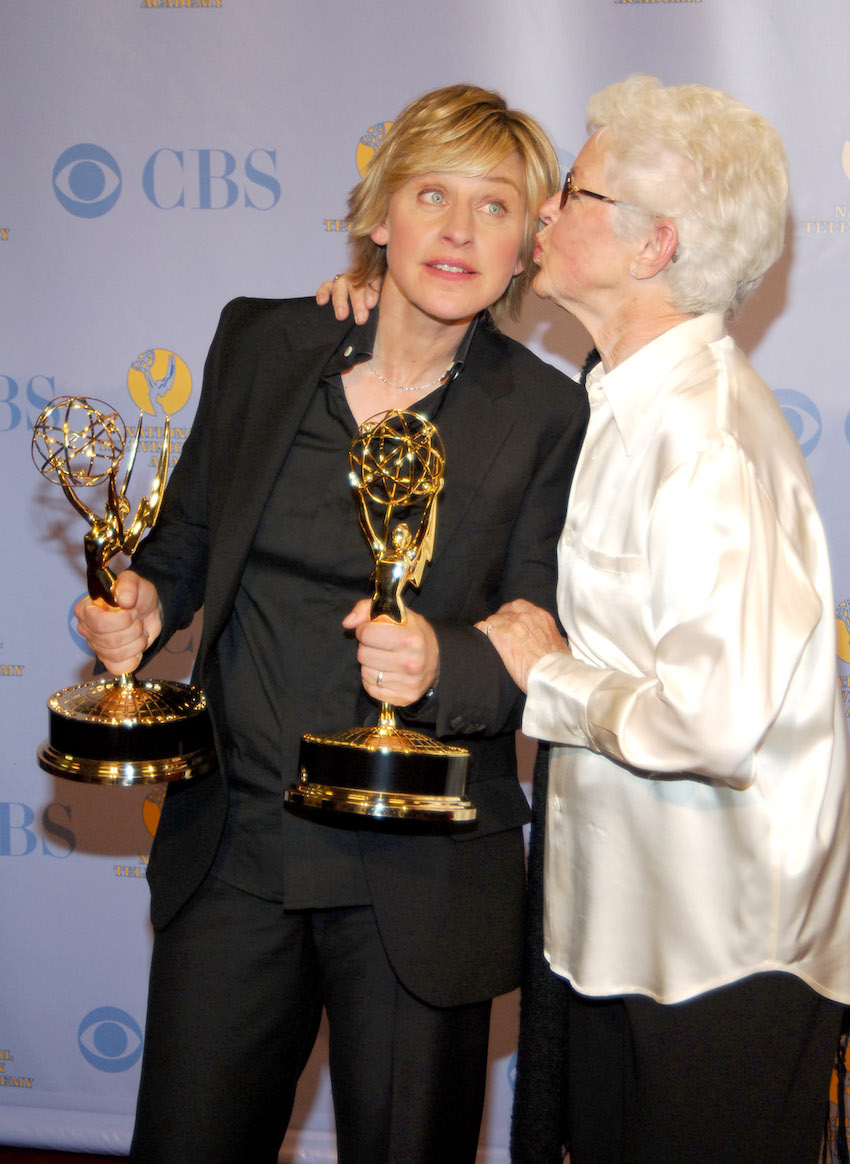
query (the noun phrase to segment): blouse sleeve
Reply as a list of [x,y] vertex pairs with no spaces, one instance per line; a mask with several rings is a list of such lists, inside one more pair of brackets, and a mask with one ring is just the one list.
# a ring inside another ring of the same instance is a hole
[[686,772],[745,788],[752,780],[756,750],[779,712],[804,649],[822,615],[822,604],[798,546],[804,546],[815,505],[802,490],[796,499],[794,529],[782,528],[769,495],[748,458],[732,438],[724,437],[670,474],[657,492],[646,531],[648,609],[634,612],[649,634],[651,666],[628,671],[593,665],[560,652],[541,659],[531,672],[523,729],[526,734],[560,743],[587,747],[637,769],[653,772]]

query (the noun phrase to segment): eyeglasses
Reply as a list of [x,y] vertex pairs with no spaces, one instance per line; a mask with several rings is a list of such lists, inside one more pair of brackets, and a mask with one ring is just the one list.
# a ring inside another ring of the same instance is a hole
[[571,196],[583,195],[602,202],[637,210],[639,208],[631,204],[585,189],[577,187],[574,183],[572,170],[567,172],[560,200],[559,209],[563,210]]

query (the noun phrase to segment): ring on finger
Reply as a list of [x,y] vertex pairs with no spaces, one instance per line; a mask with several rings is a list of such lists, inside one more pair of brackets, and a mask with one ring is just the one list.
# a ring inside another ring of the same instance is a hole
[[378,689],[383,686],[383,679],[384,675],[383,671],[378,671],[376,681]]

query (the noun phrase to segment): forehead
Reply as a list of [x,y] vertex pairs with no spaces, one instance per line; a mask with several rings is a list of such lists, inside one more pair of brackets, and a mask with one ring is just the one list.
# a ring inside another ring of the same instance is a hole
[[597,173],[603,170],[607,151],[604,140],[600,138],[597,130],[584,144],[576,157],[572,169],[577,176],[592,172]]
[[512,188],[520,195],[524,197],[526,192],[524,171],[517,153],[513,153],[485,171],[474,167],[466,168],[459,166],[444,170],[438,168],[417,174],[408,179],[408,183],[430,180],[474,186],[488,186],[499,187],[507,190]]

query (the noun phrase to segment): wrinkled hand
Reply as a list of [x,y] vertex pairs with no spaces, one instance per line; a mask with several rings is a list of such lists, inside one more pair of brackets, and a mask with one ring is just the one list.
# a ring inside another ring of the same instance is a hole
[[138,666],[145,650],[160,634],[162,627],[162,612],[155,586],[131,570],[125,570],[118,576],[112,593],[119,607],[108,607],[101,601],[85,596],[74,607],[78,632],[110,672],[116,675],[132,671]]
[[322,283],[316,294],[316,301],[320,306],[332,301],[335,315],[338,320],[347,319],[349,312],[349,301],[353,312],[356,324],[365,323],[379,299],[382,282],[380,278],[358,287],[353,285],[348,276],[344,273]]
[[[357,658],[360,664],[363,687],[373,699],[401,707],[414,703],[436,684],[439,670],[439,647],[434,630],[425,618],[408,609],[406,624],[399,624],[387,619],[370,620],[371,600],[365,599],[357,603],[343,621],[343,627],[354,630],[359,643]],[[380,674],[381,684],[377,681]]]
[[522,599],[518,599],[504,605],[494,614],[474,625],[487,636],[499,654],[506,668],[516,684],[526,693],[528,688],[528,676],[533,666],[544,656],[554,651],[571,652],[566,639],[562,636],[554,619],[548,612]]

